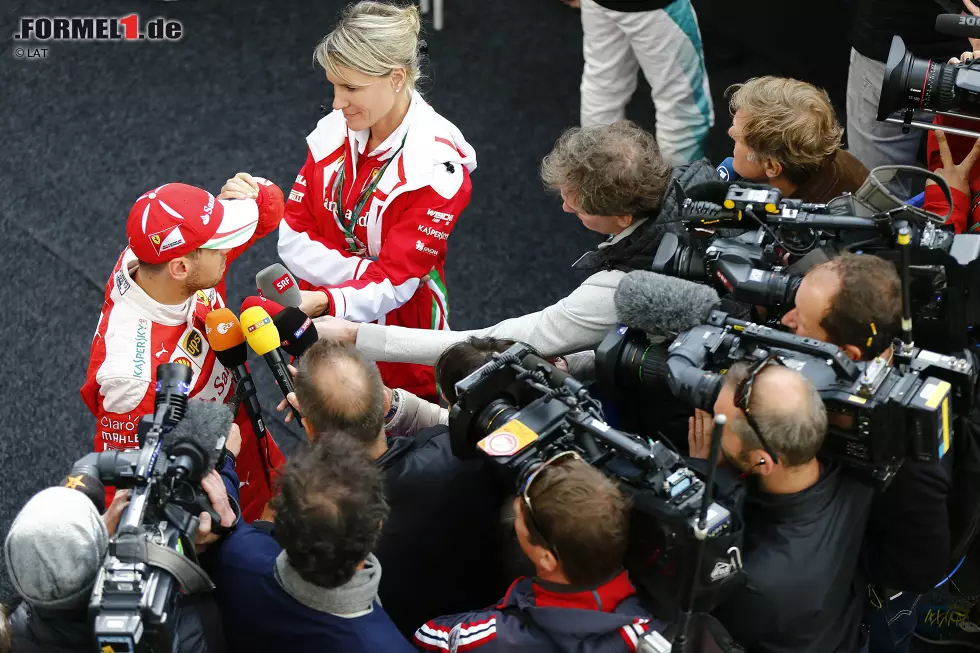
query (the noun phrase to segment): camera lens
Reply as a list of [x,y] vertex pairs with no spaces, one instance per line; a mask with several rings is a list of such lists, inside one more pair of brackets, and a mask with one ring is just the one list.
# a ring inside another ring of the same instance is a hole
[[683,245],[676,234],[667,233],[663,236],[651,266],[652,271],[657,273],[698,282],[706,282],[707,278],[704,267],[704,256],[694,245]]
[[518,413],[518,409],[506,399],[500,398],[489,403],[480,413],[477,418],[476,423],[477,430],[480,434],[482,438],[496,430],[509,421]]
[[976,93],[967,88],[962,88],[963,93],[957,94],[957,77],[964,69],[959,66],[916,57],[906,49],[904,42],[899,36],[894,36],[886,64],[878,110],[877,120],[883,121],[896,111],[908,109],[923,110],[934,112],[946,112],[972,105],[976,102]]

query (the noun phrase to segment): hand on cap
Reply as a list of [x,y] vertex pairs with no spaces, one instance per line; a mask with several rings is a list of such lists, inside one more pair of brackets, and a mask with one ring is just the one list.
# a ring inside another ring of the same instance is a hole
[[[294,412],[287,410],[289,404],[297,411],[302,413],[298,400],[294,391],[287,394],[287,398],[282,400],[277,406],[276,408],[278,412],[287,411],[286,415],[284,419],[285,423],[290,423],[293,419]],[[290,375],[295,379],[298,373],[297,369],[292,365],[287,366]]]
[[[235,523],[235,513],[231,506],[225,486],[221,476],[213,470],[201,480],[201,486],[215,511],[220,517],[220,524],[228,528]],[[218,540],[218,536],[212,533],[212,523],[210,513],[202,512],[199,517],[199,526],[195,540],[198,550]]]
[[241,171],[232,178],[227,180],[220,193],[217,199],[254,199],[258,197],[259,187],[258,182],[249,174]]

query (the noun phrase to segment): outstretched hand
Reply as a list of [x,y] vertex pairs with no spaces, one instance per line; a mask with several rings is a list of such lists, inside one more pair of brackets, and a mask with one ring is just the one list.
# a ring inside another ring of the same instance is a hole
[[[946,181],[950,188],[954,188],[965,194],[970,196],[970,177],[972,169],[980,154],[980,138],[975,142],[972,149],[959,164],[954,163],[945,132],[936,129],[936,138],[943,167],[934,171]],[[927,184],[935,184],[935,181],[928,180]]]

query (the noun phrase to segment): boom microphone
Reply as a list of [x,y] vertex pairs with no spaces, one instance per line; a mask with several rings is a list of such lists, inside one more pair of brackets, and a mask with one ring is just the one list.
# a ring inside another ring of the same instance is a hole
[[959,37],[970,38],[980,38],[980,18],[972,16],[953,14],[942,14],[937,16],[935,23],[935,30],[943,34]]
[[199,481],[215,468],[225,444],[234,416],[229,406],[212,401],[192,400],[188,402],[184,417],[166,437],[170,444],[166,448],[171,459],[170,467],[176,470],[176,478]]
[[256,286],[260,296],[270,299],[283,306],[291,306],[299,309],[302,299],[297,282],[291,273],[280,263],[276,263],[260,271],[256,276]]
[[257,397],[255,385],[252,379],[246,363],[247,357],[247,348],[239,320],[229,308],[221,308],[209,313],[206,318],[206,337],[219,362],[230,370],[235,379],[238,399],[244,405],[257,439],[266,435],[266,429]]
[[703,323],[710,312],[720,300],[716,291],[711,287],[686,280],[641,270],[635,270],[628,273],[620,282],[615,292],[614,301],[619,322],[647,333],[656,335],[677,334]]
[[[268,313],[262,307],[254,306],[242,312],[241,321],[241,327],[244,335],[250,347],[258,354],[264,357],[272,372],[276,382],[284,397],[294,391],[292,381],[282,351],[279,347],[281,342],[280,336],[276,327]],[[298,411],[292,409],[294,417],[298,420],[302,417]]]

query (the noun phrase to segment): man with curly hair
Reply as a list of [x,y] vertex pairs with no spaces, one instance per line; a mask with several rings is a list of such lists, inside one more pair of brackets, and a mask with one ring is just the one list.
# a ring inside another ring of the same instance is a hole
[[[387,514],[381,474],[361,443],[339,431],[317,439],[309,453],[290,462],[280,480],[278,496],[272,501],[277,522],[240,523],[221,546],[213,574],[231,651],[343,651],[347,653],[399,653],[415,651],[390,620],[377,598],[382,568],[372,552]],[[237,483],[225,483],[230,494],[235,494]]]

